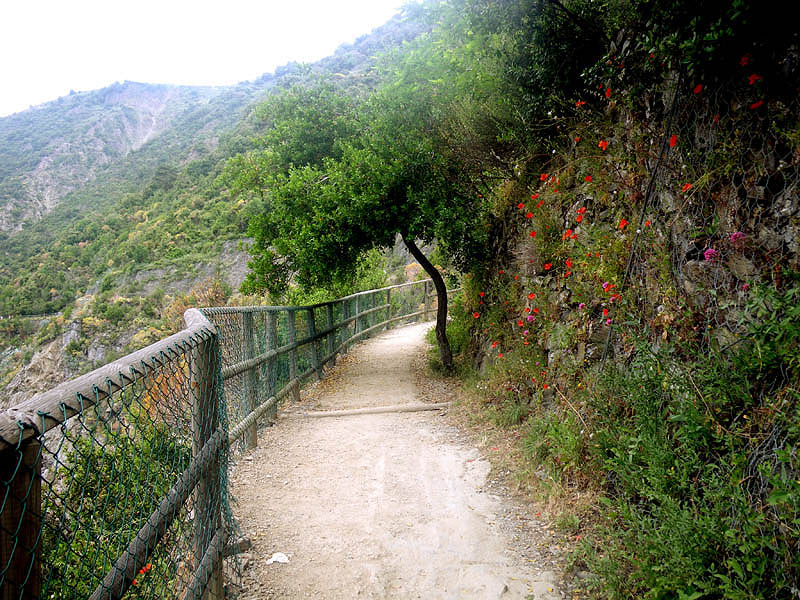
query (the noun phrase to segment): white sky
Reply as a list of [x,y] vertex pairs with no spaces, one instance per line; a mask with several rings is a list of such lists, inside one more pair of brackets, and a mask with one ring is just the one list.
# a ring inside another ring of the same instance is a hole
[[290,61],[311,62],[329,55],[342,43],[349,43],[387,21],[408,0],[0,0],[0,117],[68,94],[70,90],[81,91],[101,88],[120,80],[195,85],[225,85],[253,79]]

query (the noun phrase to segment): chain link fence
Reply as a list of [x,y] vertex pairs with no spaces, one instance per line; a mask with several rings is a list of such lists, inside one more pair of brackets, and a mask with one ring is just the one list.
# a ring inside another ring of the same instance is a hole
[[306,307],[220,307],[186,311],[186,330],[0,413],[0,588],[3,598],[109,599],[114,598],[235,598],[239,573],[236,555],[241,542],[231,511],[227,484],[229,447],[242,439],[245,447],[256,444],[259,419],[273,415],[279,401],[291,393],[297,399],[300,384],[311,376],[322,377],[324,367],[357,341],[392,326],[432,316],[435,307],[429,280],[360,293],[329,303]]
[[127,591],[140,598],[198,597],[215,574],[205,566],[219,561],[224,527],[220,520],[227,497],[226,486],[227,419],[218,370],[219,357],[216,337],[202,316],[182,332],[84,376],[48,391],[0,415],[0,451],[2,455],[0,522],[1,549],[0,582],[4,598],[121,598]]

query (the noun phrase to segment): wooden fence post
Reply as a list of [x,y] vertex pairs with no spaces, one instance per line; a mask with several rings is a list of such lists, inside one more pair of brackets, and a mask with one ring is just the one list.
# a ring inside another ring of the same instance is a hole
[[333,303],[329,303],[326,308],[327,312],[327,326],[330,331],[327,337],[328,354],[331,356],[331,362],[334,366],[336,363],[336,356],[335,352],[336,346],[336,329],[334,329],[334,312]]
[[[273,312],[266,312],[266,319],[267,350],[274,350],[278,348],[277,322]],[[277,358],[271,358],[266,363],[266,401],[273,396],[275,392],[275,386],[277,379]],[[268,413],[269,418],[274,418],[277,413],[277,403]]]
[[[391,287],[387,291],[386,299],[387,309],[387,315],[386,319],[387,321],[391,320],[392,316],[391,295]],[[391,323],[387,323],[386,328],[387,329],[391,328]]]
[[[311,344],[313,367],[314,367],[315,377],[318,381],[322,379],[320,355],[319,356],[318,344],[317,340],[314,339]],[[315,338],[317,334],[315,320],[314,308],[307,309],[308,317],[308,323],[309,335],[311,338]]]
[[[256,408],[257,404],[258,374],[255,368],[251,368],[244,373],[243,382],[243,402],[244,416],[248,415]],[[256,356],[255,347],[253,324],[254,319],[252,312],[242,312],[243,325],[242,348],[243,360],[250,360]],[[245,431],[244,438],[247,450],[257,447],[258,442],[257,423],[255,422]]]
[[[298,373],[298,357],[296,348],[293,348],[289,353],[289,370],[290,380],[295,382],[293,385],[293,397],[296,402],[300,402],[299,382],[297,381]],[[287,310],[288,341],[292,346],[296,341],[296,315],[294,310]]]
[[429,281],[426,280],[424,284],[424,319],[425,321],[429,320],[429,315],[431,308],[431,300],[429,294]]
[[[348,341],[350,337],[350,323],[346,323],[348,324],[342,326],[343,332],[343,344],[344,344],[342,349],[344,353],[347,353],[349,346]],[[350,313],[349,306],[349,300],[342,300],[342,321],[343,323],[347,321],[349,317]]]
[[361,296],[357,295],[355,298],[355,312],[354,317],[355,315],[354,328],[354,335],[360,334],[360,300]]
[[10,448],[0,454],[0,494],[4,500],[0,514],[0,567],[5,569],[0,590],[1,600],[31,600],[40,598],[42,585],[40,533],[42,527],[41,492],[41,444],[35,439],[25,443],[20,450]]
[[[216,352],[213,339],[200,341],[191,353],[190,378],[194,404],[192,417],[193,421],[193,456],[199,458],[205,445],[218,427],[218,413],[216,403]],[[222,529],[221,512],[220,467],[219,454],[210,461],[208,469],[204,469],[195,491],[194,540],[195,566],[200,564],[211,545],[212,540],[216,532]],[[220,553],[213,561],[214,566],[203,594],[203,600],[223,600],[222,557]]]

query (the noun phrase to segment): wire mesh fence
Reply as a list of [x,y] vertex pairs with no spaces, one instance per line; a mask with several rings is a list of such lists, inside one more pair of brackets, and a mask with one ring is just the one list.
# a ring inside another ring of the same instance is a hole
[[186,330],[0,413],[0,594],[4,598],[223,598],[236,596],[238,532],[231,511],[227,483],[229,447],[242,437],[245,446],[256,444],[258,420],[274,413],[277,403],[291,393],[297,397],[300,383],[313,375],[321,378],[324,367],[357,341],[394,325],[432,316],[432,285],[424,281],[364,292],[332,302],[308,307],[220,307],[186,311]]
[[[227,448],[225,405],[218,401],[222,392],[218,369],[218,349],[213,331],[198,324],[183,332],[71,382],[62,385],[1,414],[2,479],[0,583],[4,598],[119,598],[129,590],[132,598],[194,597],[214,576],[213,570],[202,570],[203,561],[220,565],[224,507],[227,498],[224,466]],[[222,584],[217,572],[216,585]]]
[[[794,218],[798,210],[798,164],[796,145],[792,137],[798,106],[776,101],[765,103],[761,77],[743,56],[741,70],[729,80],[709,88],[681,77],[675,81],[661,131],[654,131],[653,143],[641,153],[651,177],[640,209],[622,288],[631,285],[647,293],[629,295],[630,302],[639,299],[638,312],[656,340],[680,328],[684,338],[692,331],[702,350],[727,348],[747,335],[749,323],[745,313],[753,288],[759,284],[782,285],[782,273],[800,267],[799,234]],[[663,273],[668,266],[675,284],[674,306],[649,302],[653,291],[664,284],[653,280],[653,274]]]

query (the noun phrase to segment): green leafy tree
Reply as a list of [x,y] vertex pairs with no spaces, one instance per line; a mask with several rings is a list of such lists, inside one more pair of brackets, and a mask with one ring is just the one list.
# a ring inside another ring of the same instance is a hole
[[[351,277],[361,255],[371,249],[391,246],[400,234],[407,248],[433,280],[438,300],[436,333],[443,365],[452,368],[452,355],[445,331],[447,311],[446,287],[441,275],[420,249],[418,242],[436,242],[458,266],[473,260],[482,248],[481,207],[476,193],[464,184],[458,168],[437,144],[438,113],[441,108],[435,97],[423,93],[414,85],[388,85],[360,106],[359,117],[341,128],[349,133],[343,138],[333,131],[328,155],[320,159],[304,153],[287,153],[281,165],[296,165],[275,174],[269,185],[269,209],[251,221],[249,233],[254,237],[252,271],[242,288],[248,293],[285,290],[291,278],[307,287],[324,286]],[[314,119],[281,121],[274,130],[281,130],[302,149],[304,138],[319,139]]]

